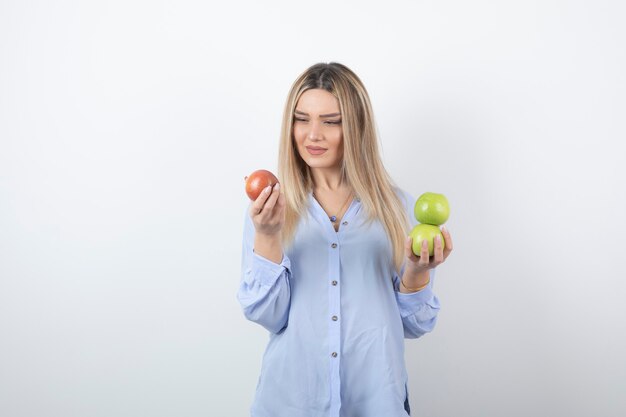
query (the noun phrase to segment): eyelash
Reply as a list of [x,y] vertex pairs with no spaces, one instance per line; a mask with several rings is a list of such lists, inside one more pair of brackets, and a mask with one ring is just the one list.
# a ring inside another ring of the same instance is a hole
[[[337,120],[339,121],[327,121],[324,123],[330,124],[337,125],[341,124],[341,120]],[[295,118],[295,121],[305,122],[309,121],[305,119]]]

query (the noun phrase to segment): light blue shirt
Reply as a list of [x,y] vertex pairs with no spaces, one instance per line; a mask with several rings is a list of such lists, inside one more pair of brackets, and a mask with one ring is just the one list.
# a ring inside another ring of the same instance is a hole
[[[404,357],[404,338],[418,338],[434,328],[440,303],[433,292],[434,273],[431,269],[431,283],[423,290],[409,294],[399,292],[399,275],[393,266],[391,245],[381,222],[367,223],[363,207],[358,199],[353,200],[342,220],[337,233],[320,204],[309,194],[309,207],[298,226],[293,244],[285,249],[281,264],[274,263],[253,252],[254,226],[247,212],[244,228],[241,283],[237,295],[246,318],[261,325],[269,331],[269,341],[265,351],[251,412],[251,417],[399,417],[409,415],[407,379]],[[405,192],[397,190],[412,220],[415,200]]]

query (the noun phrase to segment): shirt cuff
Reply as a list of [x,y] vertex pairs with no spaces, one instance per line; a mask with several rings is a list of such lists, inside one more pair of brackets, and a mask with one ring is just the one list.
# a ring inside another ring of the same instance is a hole
[[411,293],[404,293],[397,291],[396,296],[401,316],[403,318],[413,315],[420,311],[423,307],[424,304],[428,304],[434,297],[431,283],[429,283],[427,287],[419,291]]
[[284,255],[280,264],[275,263],[262,256],[257,254],[253,250],[252,270],[255,271],[260,283],[265,286],[272,286],[283,273],[285,271],[290,271],[290,261],[288,257]]

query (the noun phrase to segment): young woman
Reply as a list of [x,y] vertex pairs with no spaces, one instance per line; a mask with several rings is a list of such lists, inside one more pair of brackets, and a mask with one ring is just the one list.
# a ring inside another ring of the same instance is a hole
[[446,259],[453,247],[449,231],[442,229],[445,245],[436,238],[434,255],[430,258],[425,240],[419,257],[413,254],[408,233],[413,223],[414,198],[394,185],[381,161],[372,110],[368,95],[361,81],[349,68],[337,63],[324,64],[309,67],[293,84],[286,103],[281,134],[278,175],[281,184],[266,189],[250,206],[244,226],[241,284],[237,296],[246,317],[266,328],[270,334],[251,412],[252,417],[395,417],[410,415],[404,353],[404,338],[417,338],[433,329],[440,303],[433,292],[434,268]]

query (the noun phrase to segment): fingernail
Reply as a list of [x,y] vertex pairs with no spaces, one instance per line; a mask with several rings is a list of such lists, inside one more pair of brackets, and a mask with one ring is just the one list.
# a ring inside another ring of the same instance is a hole
[[268,193],[270,192],[272,187],[271,186],[267,186],[264,190],[264,193]]
[[277,183],[274,188],[277,190],[280,190],[280,183]]
[[444,226],[443,225],[441,230],[444,232],[447,232],[447,228]]

